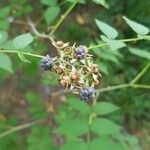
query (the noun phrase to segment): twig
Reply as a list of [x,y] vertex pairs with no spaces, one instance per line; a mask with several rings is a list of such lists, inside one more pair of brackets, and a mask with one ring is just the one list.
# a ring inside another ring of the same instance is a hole
[[34,24],[29,17],[25,17],[27,18],[27,22],[30,27],[31,31],[38,37],[45,38],[49,39],[49,35],[48,35],[44,33],[40,33],[36,28]]
[[[117,41],[128,42],[132,42],[142,40],[149,40],[150,38],[150,36],[145,36],[141,37],[133,38],[127,39],[123,39]],[[88,47],[88,51],[89,50],[96,48],[102,47],[108,45],[108,43],[100,43],[102,44],[95,45]]]
[[50,34],[50,38],[52,36],[61,24],[71,11],[76,5],[77,4],[79,0],[74,0],[74,2],[72,4],[67,10],[61,17],[58,21],[54,26],[55,27],[51,30]]
[[16,126],[18,127],[13,127],[10,129],[4,132],[0,133],[0,138],[1,138],[15,132],[28,128],[37,124],[43,123],[45,120],[46,119],[41,119],[43,120],[39,120],[28,123],[22,125]]

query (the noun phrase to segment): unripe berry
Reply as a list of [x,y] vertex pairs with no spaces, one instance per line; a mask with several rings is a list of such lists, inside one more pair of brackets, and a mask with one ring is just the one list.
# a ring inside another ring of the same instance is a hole
[[51,69],[51,68],[53,64],[53,59],[48,55],[42,58],[40,63],[42,70],[46,71],[50,69]]
[[92,100],[96,95],[96,90],[94,88],[90,87],[86,87],[82,89],[81,88],[79,95],[81,100],[86,100],[84,101]]

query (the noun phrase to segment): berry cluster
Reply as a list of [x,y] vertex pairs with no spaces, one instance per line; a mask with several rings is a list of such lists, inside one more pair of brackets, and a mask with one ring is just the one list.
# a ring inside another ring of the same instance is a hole
[[72,91],[73,93],[78,94],[81,100],[85,100],[86,101],[90,100],[94,98],[96,94],[96,90],[93,88],[99,83],[99,79],[101,75],[99,72],[98,66],[97,65],[93,63],[93,60],[92,55],[88,54],[88,50],[86,46],[79,45],[81,46],[76,47],[74,43],[71,47],[68,43],[64,43],[61,41],[56,41],[58,42],[53,42],[53,44],[56,48],[58,52],[58,56],[55,58],[50,58],[47,54],[47,56],[42,58],[41,63],[41,68],[46,71],[50,70],[58,74],[58,81],[62,88],[73,90]]

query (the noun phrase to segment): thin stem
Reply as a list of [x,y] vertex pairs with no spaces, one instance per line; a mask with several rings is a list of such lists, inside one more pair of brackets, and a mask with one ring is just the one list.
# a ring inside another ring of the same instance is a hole
[[146,89],[150,89],[150,85],[146,85],[136,84],[130,84],[130,87],[137,88]]
[[39,120],[28,123],[21,125],[20,125],[16,127],[14,127],[4,132],[0,133],[0,138],[1,138],[10,134],[16,132],[20,130],[23,130],[24,129],[32,126],[43,122],[46,120],[44,119],[40,120]]
[[102,93],[103,92],[115,90],[129,87],[131,85],[129,84],[122,84],[120,85],[112,86],[104,88],[98,90],[98,93]]
[[[149,40],[150,38],[150,36],[145,36],[141,37],[133,38],[127,39],[123,39],[117,41],[127,42],[131,42],[141,40]],[[87,49],[90,50],[96,48],[102,47],[108,45],[108,43],[102,43],[100,44],[91,46]]]
[[61,17],[56,24],[55,24],[53,29],[51,30],[50,35],[51,37],[53,35],[61,24],[68,15],[76,5],[77,4],[79,0],[74,0],[74,2],[72,4],[67,10]]
[[137,82],[148,70],[150,66],[150,61],[142,70],[139,74],[138,72],[138,74],[130,83],[132,84]]
[[[21,51],[22,53],[22,54],[34,57],[42,58],[44,56],[36,54],[35,54],[28,52]],[[16,53],[16,54],[20,52],[16,50],[0,50],[0,53]]]

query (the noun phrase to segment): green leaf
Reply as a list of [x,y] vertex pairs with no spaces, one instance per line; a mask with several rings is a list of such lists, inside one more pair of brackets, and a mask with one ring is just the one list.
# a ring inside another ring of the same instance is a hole
[[28,63],[32,63],[26,58],[25,57],[22,51],[19,51],[18,53],[18,57],[19,57],[21,61]]
[[108,9],[109,8],[109,4],[105,1],[107,0],[93,0],[94,3],[99,4],[103,6]]
[[119,132],[121,128],[122,127],[118,125],[110,120],[103,118],[99,118],[101,119],[94,120],[91,126],[91,130],[97,134],[101,136],[102,135],[111,135],[119,133]]
[[142,57],[146,59],[150,60],[150,52],[142,50],[143,49],[133,48],[130,47],[129,50],[131,53],[140,57]]
[[101,103],[97,103],[93,108],[93,111],[100,115],[106,115],[111,113],[120,109],[119,107],[109,102],[99,102]]
[[57,6],[51,6],[53,7],[49,7],[44,14],[44,18],[45,18],[47,24],[50,24],[58,15],[60,11],[60,8]]
[[88,132],[88,122],[85,121],[80,119],[72,119],[74,120],[69,120],[65,121],[62,125],[61,123],[61,126],[56,129],[56,133],[57,132],[61,134],[66,135],[68,137],[76,137],[80,135],[82,135]]
[[0,8],[0,18],[5,18],[9,15],[10,11],[10,7],[8,6],[6,7],[4,7]]
[[0,68],[1,68],[8,71],[12,73],[13,72],[12,68],[12,64],[10,59],[6,54],[0,53]]
[[24,48],[30,44],[33,40],[33,38],[31,34],[29,33],[25,33],[27,34],[23,34],[16,37],[13,41],[14,46],[19,50]]
[[[86,0],[79,0],[78,4],[79,3],[84,4],[86,3]],[[65,0],[69,2],[74,2],[74,0]]]
[[117,30],[113,28],[107,24],[96,19],[95,20],[95,21],[100,30],[109,38],[112,39],[116,38],[118,35],[118,34]]
[[106,63],[101,60],[102,61],[97,61],[100,71],[101,72],[107,75],[109,75],[109,71]]
[[53,6],[57,5],[57,0],[41,0],[41,3],[49,6]]
[[[0,31],[0,44],[1,44],[6,41],[8,37],[8,34],[5,32],[4,31]],[[0,46],[1,46],[1,45]]]
[[0,29],[5,30],[5,31],[8,30],[9,26],[9,22],[5,19],[0,19]]
[[149,29],[147,27],[136,22],[131,20],[125,16],[123,18],[126,22],[137,34],[141,35],[145,35],[149,33]]
[[[87,144],[85,142],[81,141],[72,141],[68,143],[67,143],[62,146],[61,147],[59,150],[87,150]],[[94,150],[94,149],[93,148],[93,150]]]
[[80,100],[73,98],[69,98],[71,99],[68,99],[67,103],[71,106],[82,114],[86,114],[90,113],[90,109],[88,105],[82,101],[78,101]]
[[109,39],[105,36],[102,35],[101,37],[103,41],[106,41],[104,42],[108,43],[109,47],[110,45],[111,50],[116,50],[127,46],[126,45],[124,42],[117,40],[113,40]]
[[122,145],[121,143],[115,141],[111,141],[111,139],[107,137],[101,137],[103,138],[98,138],[91,141],[90,141],[89,145],[89,149],[92,150],[107,150],[111,149],[112,150],[125,150],[125,149]]

